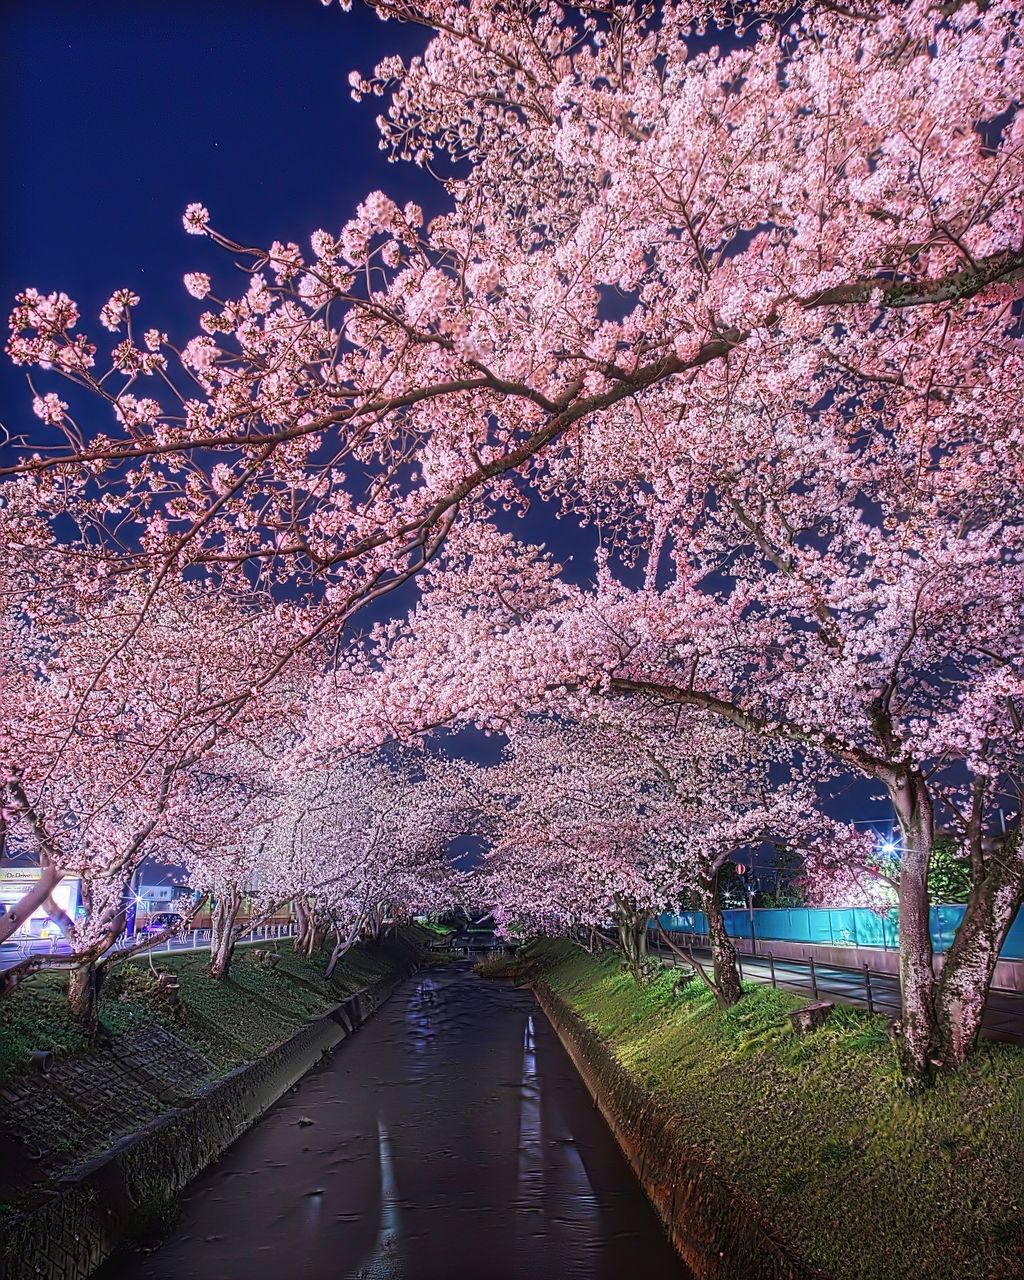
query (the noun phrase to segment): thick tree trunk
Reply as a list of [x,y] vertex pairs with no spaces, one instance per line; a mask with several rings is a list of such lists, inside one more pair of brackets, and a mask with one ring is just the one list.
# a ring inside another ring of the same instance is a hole
[[709,943],[712,955],[713,976],[718,1002],[722,1008],[733,1007],[742,997],[742,988],[736,961],[736,949],[727,932],[719,894],[719,873],[717,869],[711,878],[700,886],[701,902],[708,924]]
[[209,965],[209,975],[216,980],[226,980],[229,975],[234,953],[234,941],[229,933],[222,938],[217,946],[211,946],[211,953]]
[[647,942],[647,927],[650,913],[638,910],[635,902],[623,895],[614,894],[616,924],[620,945],[631,973],[637,983],[641,985],[649,979],[649,964]]
[[301,897],[295,897],[294,902],[294,908],[296,928],[293,943],[294,950],[299,954],[303,953],[308,916],[308,906]]
[[98,1001],[101,972],[94,959],[90,958],[79,963],[69,972],[68,995],[69,1008],[73,1019],[91,1036],[97,1032],[99,1023],[98,1014]]
[[[70,1015],[92,1036],[99,1030],[99,992],[105,973],[105,965],[101,962],[114,945],[124,929],[126,911],[121,906],[97,923],[105,931],[87,947],[82,946],[73,925],[63,912],[61,925],[72,949],[74,966],[69,975],[68,997]],[[87,912],[91,915],[93,904],[93,890],[88,880],[83,877],[82,896]]]
[[368,919],[368,930],[370,940],[374,943],[380,943],[386,931],[385,921],[387,917],[386,908],[379,903],[371,912]]
[[904,842],[898,889],[899,911],[899,957],[901,988],[901,1015],[897,1026],[898,1046],[904,1074],[909,1084],[925,1083],[931,1071],[930,1058],[932,1046],[937,1039],[935,1013],[935,981],[930,930],[930,903],[927,886],[929,867],[934,839],[934,811],[926,780],[919,772],[902,774],[889,788]]
[[297,927],[295,942],[295,952],[307,958],[312,957],[323,945],[326,932],[322,924],[318,922],[316,910],[308,901],[300,897],[295,900]]
[[218,898],[211,912],[211,947],[209,967],[210,976],[218,980],[223,980],[228,977],[238,935],[234,922],[240,903],[240,894],[227,894]]
[[961,1066],[976,1044],[996,963],[1007,932],[1024,900],[1024,850],[1018,833],[988,855],[983,875],[972,887],[965,914],[948,951],[938,980],[935,1001],[937,1027],[933,1049],[934,1064],[942,1070],[954,1070]]

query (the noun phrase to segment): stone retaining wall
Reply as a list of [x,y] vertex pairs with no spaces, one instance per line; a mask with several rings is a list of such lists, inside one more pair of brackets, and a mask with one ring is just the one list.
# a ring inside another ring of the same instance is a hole
[[162,1114],[68,1176],[51,1181],[26,1210],[5,1223],[0,1250],[0,1280],[85,1280],[133,1231],[140,1205],[175,1195],[215,1159],[312,1066],[366,1020],[416,967],[411,963],[378,980],[303,1027],[264,1056],[239,1068],[202,1090],[195,1098]]
[[671,1243],[698,1280],[825,1280],[824,1275],[804,1262],[777,1236],[755,1202],[719,1175],[707,1153],[688,1142],[684,1118],[648,1092],[619,1062],[599,1034],[541,981],[534,986],[536,997],[625,1154],[671,1238]]

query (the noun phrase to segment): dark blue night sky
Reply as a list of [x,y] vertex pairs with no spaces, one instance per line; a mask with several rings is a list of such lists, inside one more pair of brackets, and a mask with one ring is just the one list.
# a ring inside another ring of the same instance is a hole
[[[47,0],[45,6],[26,0],[7,8],[4,20],[5,220],[0,288],[5,302],[26,285],[66,291],[80,303],[87,328],[96,330],[96,312],[115,287],[130,286],[144,299],[140,317],[170,331],[192,332],[198,310],[181,283],[185,270],[223,271],[225,258],[213,245],[184,234],[180,218],[186,202],[198,200],[210,207],[217,227],[246,244],[294,240],[305,246],[315,227],[334,228],[348,219],[358,201],[375,186],[429,205],[434,192],[414,166],[391,166],[378,149],[374,120],[379,100],[352,103],[346,79],[350,68],[368,69],[387,52],[411,53],[423,45],[422,30],[380,21],[363,8],[347,15],[309,0],[177,0],[172,4],[116,0]],[[34,428],[21,376],[5,363],[0,390],[3,420],[10,430]]]
[[[21,2],[3,19],[8,75],[3,87],[7,188],[0,294],[5,305],[25,286],[66,291],[81,306],[85,331],[106,338],[95,317],[114,289],[128,286],[142,297],[138,320],[185,339],[194,335],[200,306],[186,294],[181,278],[187,270],[206,270],[220,280],[230,268],[225,254],[210,243],[184,233],[180,215],[193,199],[208,206],[217,229],[245,244],[295,241],[306,249],[314,228],[339,229],[370,190],[382,188],[400,202],[414,198],[429,214],[441,211],[442,191],[412,164],[392,165],[379,149],[375,119],[381,100],[351,101],[348,71],[368,71],[386,54],[409,56],[424,47],[424,29],[380,20],[360,4],[349,13],[308,0],[177,0],[172,4],[101,0],[91,5],[55,0],[43,6]],[[10,434],[40,434],[22,372],[0,359],[0,420]],[[533,511],[526,534],[568,556],[581,539],[589,552],[593,539],[568,534],[549,512]],[[586,574],[589,553],[577,562]]]
[[[312,229],[338,229],[369,190],[381,188],[400,201],[415,199],[430,213],[438,211],[438,188],[412,165],[390,165],[380,150],[374,120],[380,100],[351,101],[347,79],[350,69],[368,70],[387,53],[410,55],[423,47],[423,29],[382,22],[358,4],[349,15],[311,0],[146,0],[46,0],[45,4],[25,0],[7,7],[3,20],[6,72],[3,87],[5,214],[0,291],[5,303],[26,286],[67,291],[82,307],[84,328],[96,334],[98,309],[116,287],[132,287],[141,297],[140,322],[191,337],[199,307],[185,292],[181,276],[189,270],[225,271],[226,257],[209,242],[185,234],[180,221],[185,204],[196,199],[209,207],[216,227],[244,244],[294,240],[305,247]],[[535,510],[525,524],[525,535],[547,542],[564,559],[578,552],[571,574],[587,576],[593,536]],[[0,359],[0,421],[10,434],[39,431],[22,374]],[[837,806],[849,816],[883,816],[858,786]],[[471,755],[493,756],[493,749],[472,735]]]

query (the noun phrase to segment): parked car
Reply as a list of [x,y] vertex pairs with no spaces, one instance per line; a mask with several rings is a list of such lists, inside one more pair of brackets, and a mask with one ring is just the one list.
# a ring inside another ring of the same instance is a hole
[[181,916],[174,912],[160,912],[149,916],[141,931],[143,934],[160,933],[181,923]]

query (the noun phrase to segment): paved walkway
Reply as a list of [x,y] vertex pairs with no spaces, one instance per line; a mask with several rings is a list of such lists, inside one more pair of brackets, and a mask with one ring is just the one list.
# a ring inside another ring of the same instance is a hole
[[[744,980],[770,984],[808,996],[808,1001],[817,998],[868,1008],[867,979],[864,972],[815,962],[813,980],[809,964],[798,960],[775,958],[773,963],[764,955],[743,954],[739,957]],[[988,1039],[1024,1044],[1024,995],[994,989],[989,995],[981,1033]],[[895,1018],[900,1008],[899,983],[895,976],[872,971],[870,977],[871,1005],[875,1012]],[[652,951],[668,966],[686,968],[685,962],[663,944],[652,943]],[[699,962],[710,964],[711,958],[709,950],[696,948],[694,953]]]

